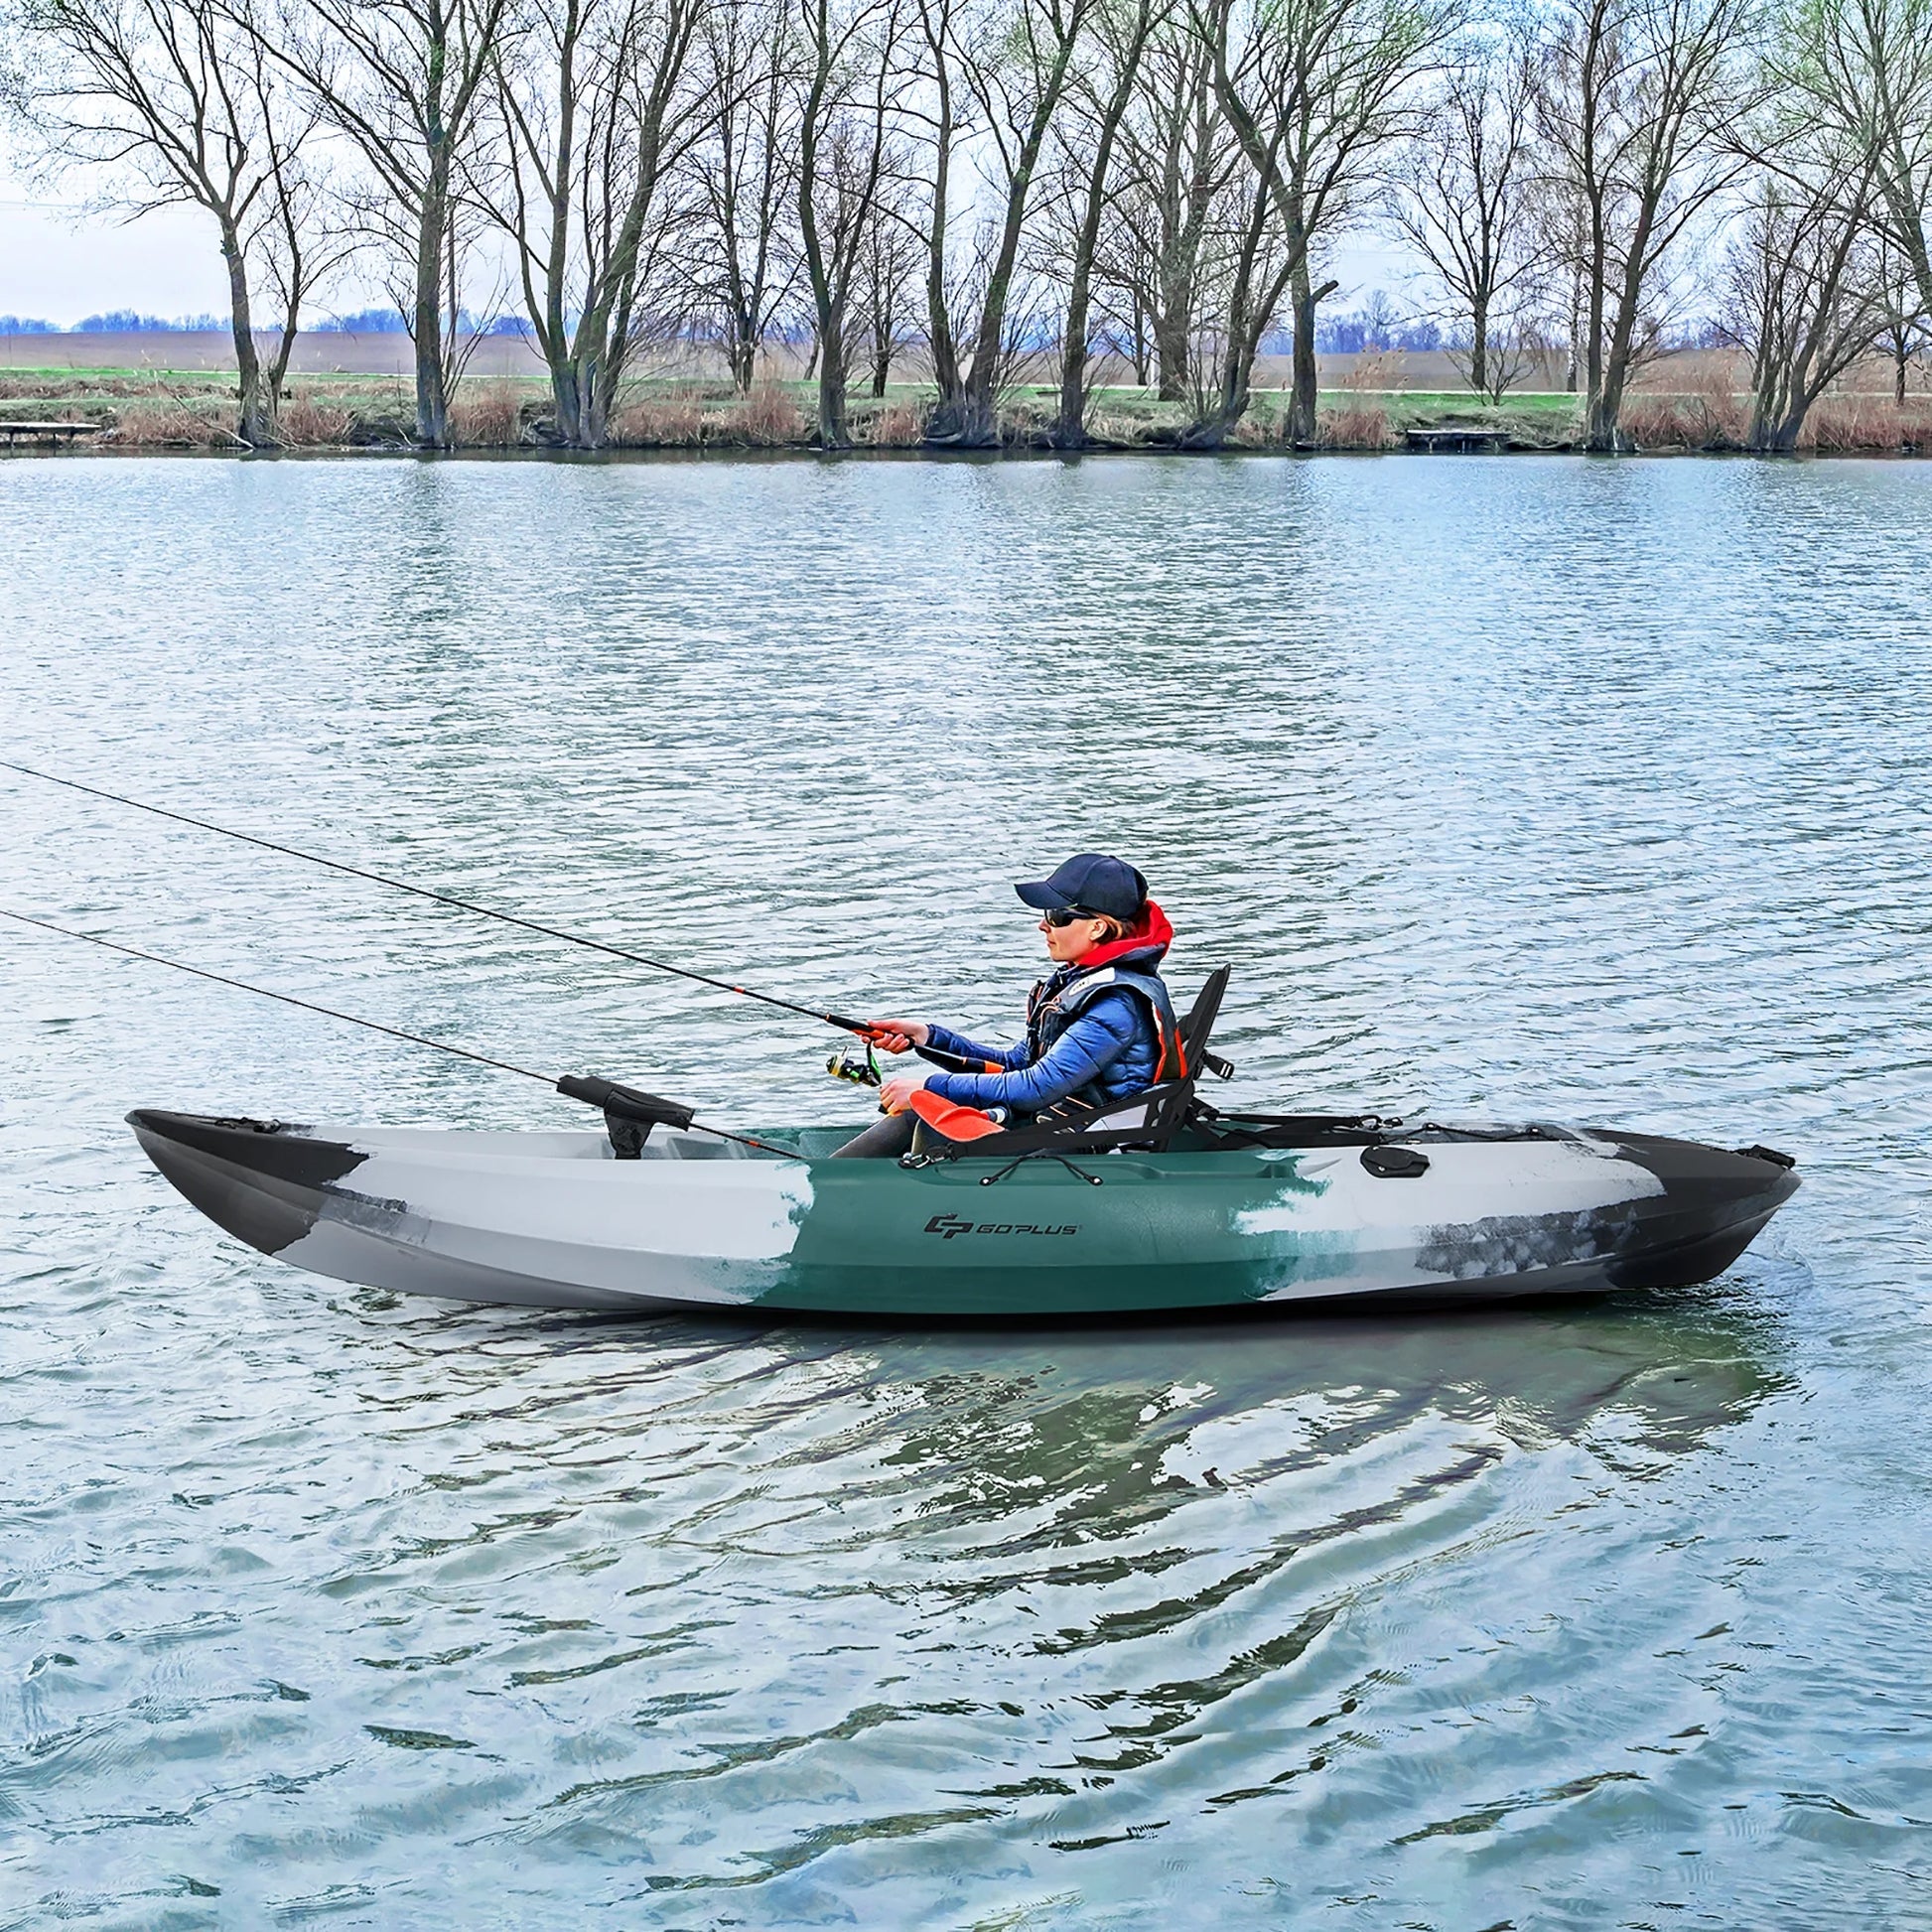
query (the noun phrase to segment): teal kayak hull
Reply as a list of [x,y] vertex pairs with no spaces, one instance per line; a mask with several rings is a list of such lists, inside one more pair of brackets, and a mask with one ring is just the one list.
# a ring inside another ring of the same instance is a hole
[[198,1208],[251,1246],[320,1275],[404,1292],[518,1306],[609,1311],[728,1307],[881,1319],[967,1318],[1012,1322],[1306,1303],[1476,1302],[1700,1283],[1727,1268],[1798,1184],[1784,1158],[1606,1130],[1424,1128],[1408,1135],[1308,1133],[1298,1145],[1256,1145],[1236,1132],[1176,1152],[944,1160],[925,1165],[825,1158],[850,1129],[759,1130],[760,1153],[690,1133],[655,1134],[640,1161],[617,1161],[604,1135],[310,1127],[140,1109],[128,1119],[154,1166]]

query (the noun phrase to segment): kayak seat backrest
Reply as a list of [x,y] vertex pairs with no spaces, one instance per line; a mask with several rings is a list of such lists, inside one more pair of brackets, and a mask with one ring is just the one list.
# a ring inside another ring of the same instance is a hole
[[1164,1146],[1186,1120],[1231,974],[1231,967],[1221,966],[1208,976],[1187,1015],[1177,1023],[1187,1073],[1157,1085],[1112,1108],[1080,1122],[1080,1132],[1116,1132],[1145,1128],[1153,1146]]
[[1189,1078],[1197,1079],[1204,1065],[1210,1037],[1220,1012],[1231,975],[1231,967],[1225,965],[1212,972],[1203,984],[1192,1007],[1179,1026]]

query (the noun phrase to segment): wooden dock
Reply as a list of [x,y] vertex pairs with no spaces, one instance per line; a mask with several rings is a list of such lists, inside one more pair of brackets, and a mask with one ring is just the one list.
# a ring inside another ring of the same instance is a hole
[[70,442],[78,436],[99,434],[104,425],[91,422],[36,421],[0,421],[0,437],[4,437],[9,447],[21,440],[44,442]]
[[1502,451],[1507,447],[1511,432],[1501,428],[1466,426],[1448,426],[1435,428],[1411,428],[1406,431],[1408,447],[1428,453],[1486,453]]

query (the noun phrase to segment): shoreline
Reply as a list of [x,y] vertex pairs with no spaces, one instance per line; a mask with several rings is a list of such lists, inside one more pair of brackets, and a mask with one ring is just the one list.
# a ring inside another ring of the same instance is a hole
[[848,463],[988,465],[1161,460],[1210,462],[1357,460],[1564,458],[1582,462],[1684,461],[1794,464],[1857,462],[1911,465],[1932,459],[1932,445],[1887,449],[1804,449],[1782,452],[1655,446],[1591,453],[1572,446],[1519,446],[1479,451],[1435,451],[1407,446],[1380,448],[1328,445],[1264,447],[1231,443],[1219,449],[1091,446],[1084,449],[1011,447],[961,450],[942,447],[900,449],[741,446],[628,446],[592,451],[551,448],[288,447],[211,449],[170,445],[75,447],[26,442],[0,445],[0,462],[221,461],[251,464],[396,462],[618,467],[648,464]]
[[[238,438],[229,370],[49,369],[0,372],[0,456],[207,455],[262,460],[325,457],[611,462],[663,457],[1000,461],[1096,456],[1587,455],[1580,446],[1580,399],[1566,391],[1517,391],[1494,405],[1465,390],[1342,386],[1320,392],[1314,439],[1289,439],[1282,391],[1257,390],[1243,418],[1211,446],[1188,443],[1194,411],[1136,387],[1093,391],[1088,442],[1078,449],[1061,449],[1052,436],[1055,393],[1018,386],[1001,406],[998,444],[970,449],[925,439],[932,390],[913,381],[850,399],[851,444],[829,451],[816,443],[809,385],[764,379],[746,394],[715,380],[660,378],[638,382],[612,423],[612,441],[604,450],[574,451],[555,439],[547,383],[528,377],[471,377],[456,394],[450,448],[428,451],[414,444],[408,383],[390,373],[297,376],[284,395],[277,446],[253,449]],[[1624,413],[1630,455],[1786,455],[1916,460],[1932,456],[1932,393],[1844,392],[1821,399],[1795,452],[1748,450],[1748,400],[1710,378],[1689,388],[1639,390]]]

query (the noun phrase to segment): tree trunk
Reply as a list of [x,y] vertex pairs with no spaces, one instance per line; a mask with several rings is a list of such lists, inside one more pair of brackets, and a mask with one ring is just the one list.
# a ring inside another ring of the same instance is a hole
[[264,393],[258,352],[253,333],[246,264],[240,236],[229,222],[222,220],[221,245],[230,284],[232,333],[237,362],[237,382],[239,402],[238,435],[251,447],[259,448],[275,444],[274,412]]
[[846,408],[846,377],[845,356],[829,345],[842,345],[844,338],[844,317],[842,308],[835,304],[823,322],[820,334],[820,350],[817,392],[817,442],[822,449],[835,450],[847,448],[850,441]]
[[1641,222],[1626,255],[1624,278],[1605,342],[1605,310],[1611,299],[1607,267],[1608,258],[1599,215],[1593,220],[1591,269],[1587,300],[1587,335],[1586,348],[1585,450],[1593,453],[1616,453],[1627,445],[1620,428],[1621,407],[1626,383],[1639,290],[1632,285],[1637,264],[1642,260],[1646,229]]
[[1606,353],[1599,357],[1587,399],[1585,448],[1593,453],[1616,453],[1628,450],[1629,440],[1621,428],[1621,411],[1630,372],[1632,338],[1635,319],[1633,305],[1620,305]]
[[550,370],[558,438],[567,448],[584,448],[583,399],[576,365],[566,353],[553,362]]
[[1565,391],[1573,395],[1579,393],[1586,307],[1583,294],[1583,278],[1580,270],[1572,279],[1569,339],[1565,380]]
[[728,347],[730,374],[735,388],[740,395],[749,395],[755,376],[756,345],[753,326],[742,301],[733,301],[730,318],[730,340]]
[[302,272],[297,268],[291,275],[286,310],[281,320],[279,342],[263,375],[271,419],[278,418],[293,348],[299,333],[299,313],[305,291]]
[[610,423],[614,410],[614,384],[611,378],[611,342],[608,318],[600,312],[580,326],[575,352],[576,377],[579,400],[579,447],[588,450],[601,449],[608,443]]
[[1293,384],[1289,428],[1290,441],[1297,445],[1312,444],[1317,433],[1318,377],[1315,345],[1315,315],[1318,304],[1340,286],[1334,279],[1311,289],[1305,240],[1298,236],[1292,238],[1295,264],[1290,277],[1293,312]]
[[1211,409],[1191,426],[1182,440],[1184,448],[1219,449],[1249,408],[1253,364],[1262,336],[1287,287],[1290,270],[1283,267],[1265,293],[1257,297],[1253,282],[1265,233],[1269,202],[1265,186],[1256,195],[1242,239],[1229,300],[1225,347],[1221,360],[1219,393]]
[[1747,439],[1748,448],[1756,455],[1794,455],[1807,411],[1794,410],[1782,416],[1754,412]]
[[1171,310],[1153,318],[1159,380],[1159,400],[1179,401],[1186,398],[1191,375],[1189,343],[1185,314],[1177,316]]
[[935,163],[925,287],[928,344],[938,400],[927,433],[960,404],[962,385],[956,345],[952,334],[945,287],[947,208],[953,131],[951,81],[941,42],[933,41],[937,113],[934,137]]
[[1471,308],[1472,336],[1469,369],[1470,386],[1482,398],[1489,401],[1488,315],[1486,303],[1478,298]]
[[446,149],[439,148],[432,161],[419,213],[413,313],[416,412],[415,440],[421,448],[444,449],[450,446],[449,403],[443,330],[443,270],[450,223],[450,160]]

